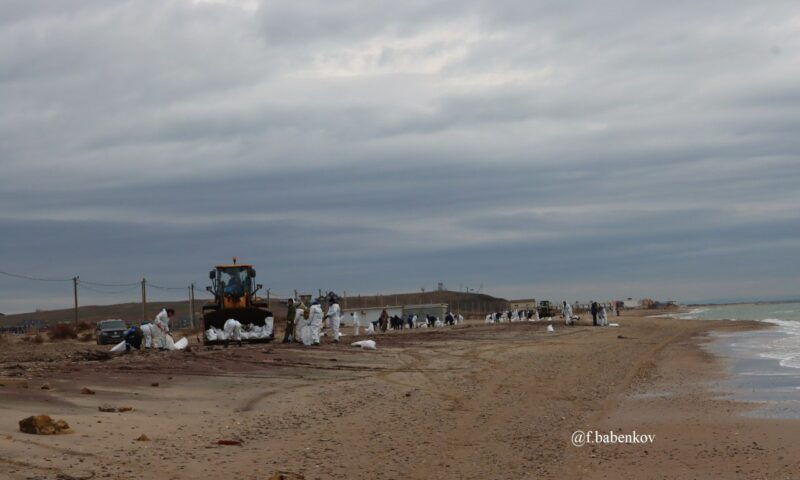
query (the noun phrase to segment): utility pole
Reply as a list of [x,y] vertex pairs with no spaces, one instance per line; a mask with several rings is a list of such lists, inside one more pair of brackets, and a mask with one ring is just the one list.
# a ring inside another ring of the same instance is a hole
[[270,290],[272,290],[268,288],[267,291],[267,307],[269,310],[270,306]]
[[190,319],[190,324],[192,329],[194,329],[195,325],[194,302],[194,283],[191,283],[190,288],[189,286],[190,294],[190,301],[189,305]]
[[343,291],[343,305],[344,309],[347,309],[347,295],[346,291]]
[[77,285],[79,277],[75,276],[72,280],[73,280],[74,300],[74,320],[76,327],[78,323],[78,300]]
[[141,284],[142,307],[142,319],[143,323],[147,321],[146,308],[146,280],[147,279],[143,278]]

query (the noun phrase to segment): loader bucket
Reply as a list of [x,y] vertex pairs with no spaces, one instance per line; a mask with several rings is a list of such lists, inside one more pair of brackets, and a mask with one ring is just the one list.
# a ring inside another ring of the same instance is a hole
[[[266,324],[265,319],[273,314],[269,311],[261,308],[249,307],[251,308],[222,309],[210,311],[205,313],[203,319],[203,332],[212,327],[223,330],[225,322],[229,319],[234,319],[240,322],[244,326],[251,324],[262,327]],[[251,343],[266,342],[271,339],[249,339],[242,341]],[[226,343],[223,341],[210,341],[204,336],[204,344]]]

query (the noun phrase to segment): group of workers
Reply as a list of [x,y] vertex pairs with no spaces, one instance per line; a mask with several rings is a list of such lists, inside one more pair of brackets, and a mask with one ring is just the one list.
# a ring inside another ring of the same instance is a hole
[[529,310],[520,309],[520,310],[497,312],[487,314],[485,318],[485,323],[491,323],[518,322],[525,321],[540,321],[539,312],[535,309]]
[[[536,308],[528,310],[520,310],[497,312],[488,314],[485,319],[486,324],[495,323],[527,321],[540,321],[539,311]],[[609,324],[607,311],[605,305],[598,304],[597,302],[591,302],[591,311],[593,318],[593,325],[598,326],[606,326]],[[574,325],[581,318],[574,314],[572,305],[563,300],[561,310],[561,315],[564,321],[565,325]],[[611,304],[617,316],[619,316],[619,306],[616,304]]]
[[282,343],[290,343],[297,341],[314,346],[319,346],[322,334],[323,320],[327,320],[327,326],[332,330],[333,342],[338,344],[340,337],[341,309],[336,298],[331,296],[328,301],[328,310],[324,313],[319,300],[314,300],[306,313],[305,305],[301,302],[297,303],[291,297],[287,303],[287,324]]
[[[325,312],[319,300],[314,300],[308,308],[302,303],[291,298],[287,300],[287,320],[283,343],[289,343],[298,342],[313,346],[320,346],[323,327],[323,322],[331,334],[333,343],[339,343],[343,316],[337,297],[331,294],[327,300],[328,307]],[[427,315],[421,321],[416,314],[409,314],[405,319],[396,314],[391,316],[384,308],[378,319],[367,323],[365,334],[373,334],[378,331],[397,330],[408,328],[418,328],[437,327],[463,323],[464,317],[459,314],[447,313],[443,323],[439,318],[432,315]],[[362,316],[357,312],[350,312],[350,322],[354,329],[354,335],[359,335],[362,324]]]
[[171,318],[175,315],[174,309],[168,308],[163,308],[156,316],[152,323],[145,323],[140,326],[133,325],[125,332],[124,337],[126,351],[130,351],[133,348],[140,350],[143,348],[155,348],[163,350],[168,348],[168,343],[167,336],[170,335],[169,323]]

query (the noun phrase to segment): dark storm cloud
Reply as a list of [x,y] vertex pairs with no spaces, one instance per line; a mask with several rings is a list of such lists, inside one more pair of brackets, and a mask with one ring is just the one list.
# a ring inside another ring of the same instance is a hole
[[[461,284],[508,296],[597,297],[649,296],[686,298],[790,295],[798,271],[798,139],[800,11],[795,2],[566,2],[490,1],[326,2],[188,1],[3,2],[0,9],[0,270],[122,284],[145,276],[168,285],[203,284],[207,268],[234,255],[258,264],[261,281],[278,292],[327,288],[363,293]],[[48,284],[49,302],[22,281],[0,278],[0,312],[68,304],[70,290]],[[118,295],[82,292],[86,301],[128,300],[133,291]]]

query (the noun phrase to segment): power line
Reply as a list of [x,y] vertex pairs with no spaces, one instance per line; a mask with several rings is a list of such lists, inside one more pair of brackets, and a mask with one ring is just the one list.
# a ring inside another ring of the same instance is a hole
[[29,280],[33,281],[52,282],[71,282],[72,278],[67,279],[47,278],[35,277],[19,274],[12,273],[4,271],[0,271],[0,274],[11,277]]
[[84,285],[82,281],[79,280],[77,285],[83,289],[91,291],[96,293],[107,294],[119,294],[131,292],[133,289],[129,288],[118,291],[108,291],[100,290]]
[[108,287],[122,287],[139,286],[141,282],[123,283],[103,283],[84,281],[86,280],[80,280],[80,282],[86,284],[95,286]]
[[184,290],[188,288],[190,287],[188,285],[184,287],[167,287],[154,284],[149,281],[146,281],[146,285],[147,285],[154,288],[164,290]]

